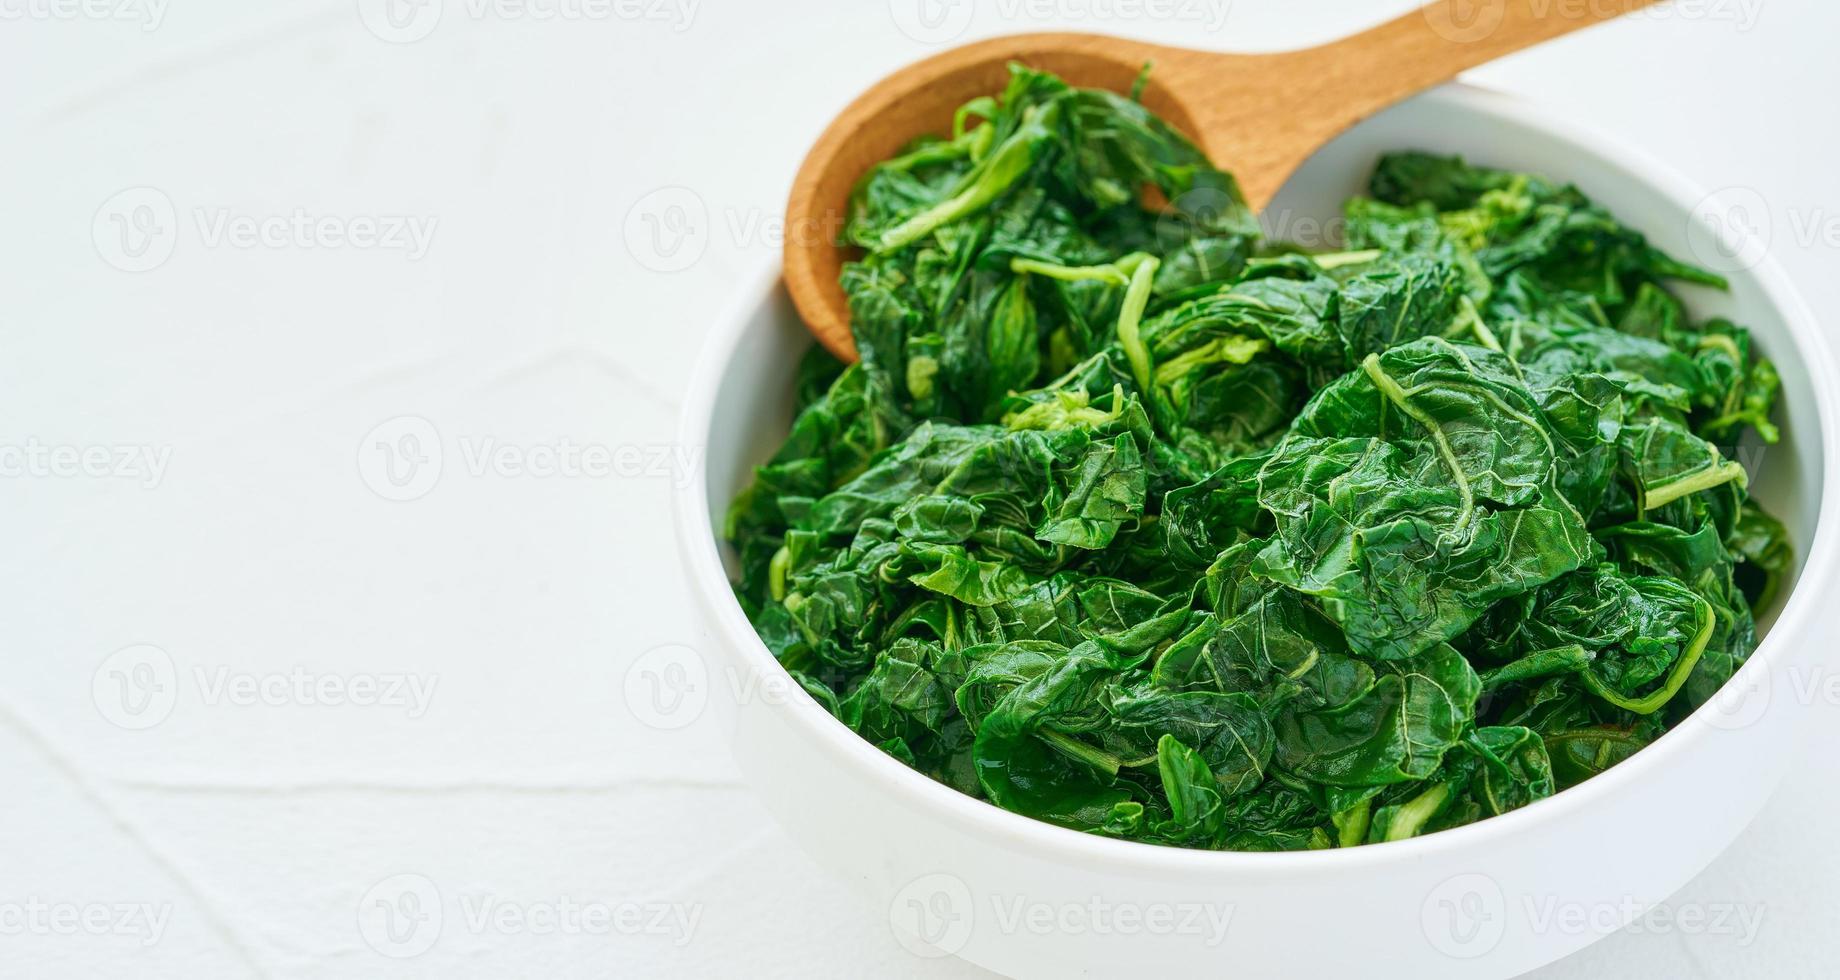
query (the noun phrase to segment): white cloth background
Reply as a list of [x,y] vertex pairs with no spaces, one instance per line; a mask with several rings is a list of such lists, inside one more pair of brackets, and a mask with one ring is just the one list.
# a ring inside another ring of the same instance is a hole
[[[754,805],[705,719],[675,730],[644,724],[621,683],[639,656],[692,635],[668,517],[675,419],[694,353],[734,286],[776,254],[782,198],[805,146],[848,97],[941,39],[1066,26],[1220,49],[1274,49],[1323,40],[1409,9],[1409,0],[1012,0],[978,5],[929,0],[939,20],[917,20],[911,0],[423,0],[392,21],[367,0],[0,0],[0,441],[11,467],[0,481],[0,975],[11,977],[969,977],[980,970],[911,957],[888,936],[887,917],[821,877]],[[1473,80],[1526,96],[1655,152],[1707,187],[1745,187],[1782,258],[1820,314],[1840,312],[1840,195],[1833,178],[1840,8],[1813,0],[1686,0],[1668,12],[1637,17],[1473,73]],[[1680,926],[1617,935],[1540,977],[1828,976],[1840,858],[1826,841],[1840,783],[1816,745],[1756,826],[1675,903],[1762,916],[1756,933]],[[440,934],[377,935],[375,902],[411,912],[439,901]]]

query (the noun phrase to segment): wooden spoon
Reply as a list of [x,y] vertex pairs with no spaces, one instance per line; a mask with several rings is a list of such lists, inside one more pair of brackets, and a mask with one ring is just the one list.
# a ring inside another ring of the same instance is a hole
[[1297,167],[1320,147],[1356,122],[1479,64],[1651,4],[1657,0],[1596,0],[1579,4],[1547,0],[1438,0],[1413,13],[1341,41],[1299,51],[1248,55],[1196,51],[1097,35],[1041,33],[996,38],[955,48],[899,70],[871,87],[841,112],[818,139],[797,173],[787,207],[783,273],[788,291],[808,327],[827,348],[848,362],[855,359],[848,307],[838,279],[846,257],[838,242],[852,188],[863,174],[920,135],[949,132],[954,111],[968,100],[1003,90],[1012,60],[1059,75],[1072,85],[1128,92],[1146,63],[1153,65],[1142,99],[1146,106],[1192,137],[1216,164],[1235,174],[1254,209],[1262,210]]

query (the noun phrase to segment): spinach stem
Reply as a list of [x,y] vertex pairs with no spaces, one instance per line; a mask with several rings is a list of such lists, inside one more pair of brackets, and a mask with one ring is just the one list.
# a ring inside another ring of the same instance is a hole
[[1658,508],[1682,497],[1716,487],[1737,479],[1741,485],[1747,482],[1747,475],[1742,465],[1734,461],[1728,461],[1707,467],[1675,481],[1653,488],[1643,488],[1643,510]]
[[1449,794],[1449,784],[1441,783],[1425,791],[1399,807],[1388,827],[1385,840],[1392,841],[1407,839],[1418,835],[1426,824],[1439,810]]
[[1646,696],[1632,699],[1622,695],[1588,669],[1581,676],[1587,687],[1604,700],[1616,706],[1640,715],[1652,714],[1668,703],[1683,686],[1706,648],[1715,622],[1712,605],[1704,599],[1695,597],[1699,621],[1698,628],[1686,651],[1674,665],[1662,687]]
[[1117,327],[1117,336],[1130,362],[1140,391],[1148,397],[1153,379],[1151,356],[1140,335],[1139,324],[1148,302],[1156,271],[1161,261],[1147,254],[1137,263],[1125,295]]
[[1069,735],[1043,728],[1035,734],[1045,742],[1067,756],[1100,770],[1111,776],[1115,776],[1121,766],[1121,761],[1116,757]]
[[1337,846],[1344,847],[1356,846],[1364,842],[1371,824],[1372,807],[1373,797],[1367,797],[1359,803],[1333,815],[1332,823],[1338,830]]
[[[1461,311],[1458,318],[1458,324],[1469,329],[1484,347],[1499,353],[1504,351],[1498,339],[1482,318],[1473,301],[1466,295],[1460,298]],[[1516,363],[1517,373],[1519,367]]]
[[1360,250],[1314,254],[1309,257],[1320,269],[1328,270],[1371,262],[1379,258],[1384,253],[1379,249]]
[[1063,281],[1102,281],[1121,286],[1129,286],[1130,278],[1122,272],[1116,264],[1092,266],[1068,266],[1021,257],[1013,258],[1010,264],[1011,271],[1018,273],[1035,274]]
[[769,564],[769,588],[772,599],[777,602],[783,601],[786,596],[787,577],[790,561],[790,554],[788,546],[782,545],[773,555]]
[[911,217],[883,233],[874,251],[885,252],[905,246],[928,235],[943,225],[956,221],[984,208],[1008,190],[1033,164],[1037,152],[1048,139],[1059,116],[1059,103],[1050,103],[1046,109],[1031,108],[1025,112],[1021,126],[962,178],[954,195]]
[[1474,514],[1474,497],[1468,478],[1461,468],[1446,435],[1436,421],[1411,403],[1408,393],[1381,367],[1379,355],[1370,353],[1363,361],[1362,368],[1383,395],[1404,413],[1429,431],[1441,457],[1451,472],[1462,503],[1456,523],[1459,527],[1468,525]]

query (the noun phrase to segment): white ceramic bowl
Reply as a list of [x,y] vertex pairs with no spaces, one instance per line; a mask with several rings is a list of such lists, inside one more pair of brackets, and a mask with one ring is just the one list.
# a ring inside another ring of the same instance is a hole
[[1830,646],[1830,618],[1819,607],[1833,593],[1836,522],[1836,390],[1831,361],[1811,316],[1772,259],[1719,223],[1723,205],[1656,163],[1501,95],[1451,85],[1389,110],[1344,135],[1298,173],[1268,212],[1298,235],[1336,214],[1385,149],[1425,148],[1568,179],[1676,256],[1720,266],[1733,280],[1730,293],[1685,289],[1696,316],[1727,315],[1749,326],[1783,374],[1782,444],[1746,454],[1756,495],[1787,523],[1799,552],[1799,578],[1747,666],[1721,697],[1631,760],[1587,783],[1499,818],[1409,841],[1318,852],[1267,854],[1199,852],[1087,836],[1012,814],[932,782],[864,742],[794,686],[754,634],[729,590],[719,529],[727,503],[778,445],[788,425],[794,365],[809,341],[773,274],[744,285],[734,314],[717,325],[687,405],[683,440],[704,449],[705,466],[679,498],[681,538],[694,591],[706,616],[703,649],[714,653],[711,689],[732,727],[735,758],[768,806],[817,861],[856,886],[901,942],[920,955],[954,954],[1013,977],[1216,976],[1508,977],[1551,962],[1618,927],[1689,881],[1736,837],[1781,777],[1805,707],[1797,682]]

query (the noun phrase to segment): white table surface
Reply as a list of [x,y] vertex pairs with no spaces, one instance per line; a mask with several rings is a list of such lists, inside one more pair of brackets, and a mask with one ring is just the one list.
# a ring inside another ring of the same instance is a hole
[[[637,658],[693,636],[668,521],[675,419],[694,353],[735,286],[774,258],[782,197],[805,145],[838,107],[873,78],[935,49],[903,1],[433,0],[438,22],[377,20],[343,0],[0,0],[0,465],[0,596],[0,977],[973,977],[967,964],[914,959],[889,936],[886,916],[819,876],[743,789],[709,718],[669,731],[634,714],[623,681]],[[1473,80],[1532,98],[1660,154],[1706,187],[1747,187],[1780,256],[1822,316],[1840,312],[1840,131],[1833,126],[1840,6],[1815,0],[1688,0],[1475,72]],[[1840,776],[1817,745],[1750,832],[1674,903],[1755,926],[1622,932],[1538,977],[1812,977],[1833,975]],[[1406,0],[1007,0],[929,0],[957,39],[1062,25],[1206,47],[1270,50],[1325,39],[1409,9]],[[421,931],[383,932],[379,900],[411,913],[422,899]]]

